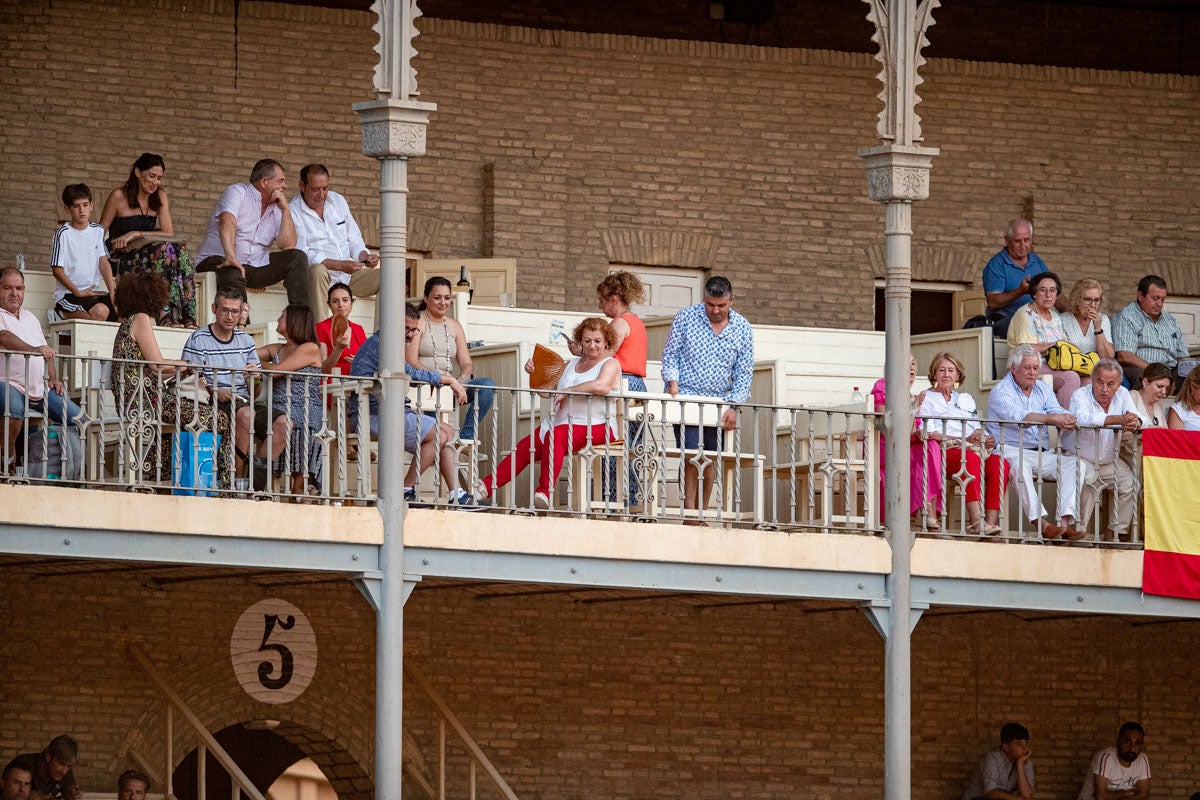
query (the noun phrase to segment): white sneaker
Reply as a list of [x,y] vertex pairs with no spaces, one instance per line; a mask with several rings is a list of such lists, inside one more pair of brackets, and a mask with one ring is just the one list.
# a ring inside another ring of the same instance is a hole
[[544,510],[549,510],[551,507],[550,499],[547,493],[539,491],[535,492],[533,500],[535,509]]

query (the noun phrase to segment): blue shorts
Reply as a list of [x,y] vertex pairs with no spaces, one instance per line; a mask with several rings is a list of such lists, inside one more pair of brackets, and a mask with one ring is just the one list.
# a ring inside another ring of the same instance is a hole
[[[405,439],[404,446],[405,450],[414,455],[418,453],[421,443],[429,433],[437,424],[436,418],[415,412],[409,408],[405,408]],[[377,417],[373,416],[372,421],[374,428]]]
[[703,431],[703,449],[707,451],[718,452],[722,449],[724,430],[718,426],[674,425],[674,429],[677,446],[685,450],[697,450],[701,439],[701,431]]

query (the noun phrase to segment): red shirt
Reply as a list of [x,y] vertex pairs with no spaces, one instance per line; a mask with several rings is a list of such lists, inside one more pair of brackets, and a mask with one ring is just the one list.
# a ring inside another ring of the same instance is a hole
[[[351,334],[349,347],[344,350],[334,367],[339,370],[342,375],[350,375],[351,359],[365,341],[367,337],[363,327],[349,320],[349,326]],[[331,353],[335,351],[332,336],[332,316],[316,324],[316,333],[318,342],[326,347],[327,351]]]

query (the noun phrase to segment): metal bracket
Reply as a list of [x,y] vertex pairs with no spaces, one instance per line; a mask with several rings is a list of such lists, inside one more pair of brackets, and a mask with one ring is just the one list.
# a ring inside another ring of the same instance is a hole
[[[353,583],[370,605],[374,611],[378,612],[382,601],[383,581],[384,577],[382,572],[376,571],[360,573],[352,578]],[[423,577],[416,575],[403,575],[403,600],[406,604],[416,585]]]
[[[876,631],[886,640],[890,629],[890,622],[891,602],[884,600],[872,600],[859,605],[859,609],[866,617]],[[914,630],[924,611],[929,608],[929,604],[921,603],[911,603],[910,608],[910,633]]]

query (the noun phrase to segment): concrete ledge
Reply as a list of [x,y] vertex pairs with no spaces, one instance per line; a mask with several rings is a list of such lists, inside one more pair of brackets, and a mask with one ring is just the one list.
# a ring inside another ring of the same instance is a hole
[[664,523],[650,524],[602,520],[515,516],[498,514],[411,510],[406,518],[404,546],[476,552],[496,552],[666,563],[703,564],[884,574],[890,570],[890,550],[886,542],[879,537],[797,532],[781,532],[715,528],[700,528]]
[[156,495],[37,485],[0,485],[0,507],[4,508],[4,521],[7,525],[82,530],[99,529],[117,532],[137,532],[378,545],[383,541],[382,517],[375,508],[315,506],[233,499]]
[[1041,546],[1007,543],[932,540],[921,538],[916,541],[912,553],[912,572],[914,576],[1004,582],[1140,588],[1142,579],[1142,551],[1135,551],[1047,545]]

